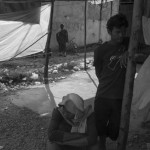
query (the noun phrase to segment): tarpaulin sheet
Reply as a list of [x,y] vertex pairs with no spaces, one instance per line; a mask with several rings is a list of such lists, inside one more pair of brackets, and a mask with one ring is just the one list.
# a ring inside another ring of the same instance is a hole
[[31,9],[38,7],[42,6],[41,5],[41,0],[1,0],[0,3],[0,14],[15,12],[28,10]]
[[[47,33],[48,29],[48,24],[49,22],[51,5],[49,4],[48,4],[41,7],[36,8],[25,13],[19,13],[21,14],[17,16],[14,14],[9,14],[4,17],[7,17],[14,18],[19,21],[5,21],[1,19],[0,21],[0,61],[3,61],[8,60],[15,57],[21,57],[36,53],[44,50],[46,42],[46,36],[43,37],[45,38],[40,38]],[[31,24],[22,22],[22,19],[31,20],[33,20],[37,18],[35,17],[34,19],[32,14],[36,12],[39,11],[40,17],[39,16],[40,19],[39,24]],[[32,44],[38,40],[39,39],[40,39],[37,43],[33,45]],[[30,47],[31,44],[32,46]],[[1,14],[0,17],[1,18]]]
[[135,116],[137,119],[140,115],[142,119],[140,123],[148,121],[148,117],[150,120],[150,56],[149,56],[140,69],[136,78],[134,82],[133,98],[132,101],[132,112]]
[[142,19],[143,33],[144,39],[146,44],[149,45],[150,45],[150,0],[144,0],[144,13]]
[[[9,21],[15,19],[14,21],[15,21],[17,16],[19,16],[19,15],[27,12],[33,9],[41,6],[41,0],[2,0],[4,1],[0,1],[0,11],[1,17],[0,19],[7,20]],[[37,19],[29,20],[25,20],[25,19],[22,21],[29,23],[39,23],[39,16],[38,12],[39,12],[38,10],[37,12],[32,14],[32,15],[34,18],[37,17]],[[10,16],[16,16],[15,18]],[[24,12],[25,10],[26,12]],[[18,19],[20,19],[19,17]],[[5,15],[2,15],[3,14]],[[29,22],[30,21],[32,22]]]
[[[133,96],[132,103],[132,107],[131,111],[133,115],[134,113],[134,119],[138,120],[139,124],[141,125],[149,122],[150,120],[150,55],[141,67],[136,78],[134,82]],[[150,0],[143,0],[144,6],[144,13],[142,18],[143,32],[145,43],[148,45],[150,45]]]

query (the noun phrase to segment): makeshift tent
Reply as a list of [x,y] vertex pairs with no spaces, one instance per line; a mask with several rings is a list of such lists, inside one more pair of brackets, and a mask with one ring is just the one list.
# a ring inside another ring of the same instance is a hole
[[[15,57],[21,57],[36,53],[44,50],[47,36],[45,36],[47,34],[48,28],[48,24],[49,22],[51,5],[49,4],[48,4],[41,7],[38,7],[31,10],[20,12],[9,13],[3,14],[0,15],[0,61],[3,61],[8,60]],[[39,14],[39,24],[35,24],[36,21],[37,23],[37,14]],[[34,24],[32,23],[24,23],[27,22],[34,22]],[[32,44],[36,42],[37,41],[39,41],[35,44]],[[7,18],[7,22],[6,20],[5,22],[5,18]],[[9,18],[10,21],[8,21]],[[44,36],[44,38],[40,38],[43,37]]]

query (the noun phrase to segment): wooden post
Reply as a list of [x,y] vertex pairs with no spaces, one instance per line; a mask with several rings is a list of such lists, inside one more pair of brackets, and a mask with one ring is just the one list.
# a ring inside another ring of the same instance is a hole
[[130,39],[129,48],[129,56],[127,68],[126,76],[124,93],[123,100],[122,109],[121,120],[119,137],[118,141],[118,145],[117,150],[125,150],[127,142],[129,129],[130,117],[130,112],[132,99],[133,91],[134,80],[136,69],[136,64],[133,60],[135,53],[136,50],[138,46],[140,34],[140,30],[142,25],[142,8],[143,0],[134,0],[133,16],[132,21],[132,27]]
[[110,18],[112,15],[112,13],[113,9],[112,11],[113,5],[113,1],[110,1]]
[[46,57],[45,60],[44,75],[44,80],[45,84],[48,84],[49,83],[48,78],[48,71],[49,57],[50,44],[52,32],[53,19],[54,5],[54,0],[51,0],[51,7],[50,16],[48,30],[48,35],[45,48],[45,52],[46,56],[44,57]]
[[86,28],[87,20],[86,22],[87,10],[87,0],[85,0],[85,4],[84,15],[84,68],[86,71],[86,49],[87,51],[86,42],[86,34],[87,32]]
[[99,25],[99,43],[101,40],[101,32],[102,20],[102,14],[103,4],[103,0],[101,0],[100,7],[100,15],[99,22],[100,20]]

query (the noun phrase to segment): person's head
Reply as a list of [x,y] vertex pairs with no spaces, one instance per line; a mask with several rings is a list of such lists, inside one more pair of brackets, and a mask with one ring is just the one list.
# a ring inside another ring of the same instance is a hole
[[83,113],[84,111],[84,100],[78,95],[74,93],[69,93],[71,94],[67,94],[66,96],[63,96],[62,101],[60,104],[59,102],[59,106],[64,106],[66,110],[73,114],[79,113]]
[[115,43],[121,43],[123,39],[126,35],[126,30],[128,26],[128,22],[125,15],[120,13],[121,14],[117,14],[113,16],[108,20],[107,25],[107,30],[109,34],[111,37],[111,41],[113,41]]
[[63,29],[64,27],[63,23],[62,25],[61,23],[60,28]]

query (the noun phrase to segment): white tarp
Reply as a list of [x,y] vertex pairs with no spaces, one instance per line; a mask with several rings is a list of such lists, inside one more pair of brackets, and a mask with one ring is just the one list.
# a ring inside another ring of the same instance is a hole
[[[134,117],[134,120],[137,120],[139,125],[144,124],[148,122],[150,122],[150,55],[141,67],[135,80],[134,83],[133,95],[131,112]],[[145,43],[148,45],[150,45],[150,0],[143,0],[144,4],[144,11],[142,19],[143,32]]]
[[[48,30],[48,26],[50,13],[50,8],[51,8],[50,4],[48,4],[41,7],[39,7],[27,12],[28,13],[21,13],[18,15],[17,16],[12,14],[6,14],[5,15],[6,18],[7,16],[11,18],[13,17],[17,20],[18,17],[21,21],[23,19],[21,18],[26,18],[28,20],[33,20],[33,13],[37,13],[39,10],[40,19],[39,24],[23,23],[25,22],[18,21],[6,21],[2,19],[1,19],[4,15],[2,17],[0,14],[0,61],[3,61],[8,60],[15,57],[21,57],[36,53],[44,50],[46,42],[46,36],[43,38],[41,38],[42,36],[46,34]],[[39,39],[40,39],[37,43],[33,45],[32,44],[38,40]],[[32,46],[30,47],[31,44]]]
[[133,119],[140,119],[140,123],[143,123],[149,121],[150,117],[150,55],[141,67],[135,80],[134,83],[133,97],[132,102],[132,109],[131,111],[135,118]]
[[142,19],[143,32],[145,43],[148,45],[150,45],[150,18],[149,18],[145,16],[143,16]]
[[142,20],[143,33],[145,42],[147,45],[150,45],[150,0],[143,0],[144,6],[144,10]]

